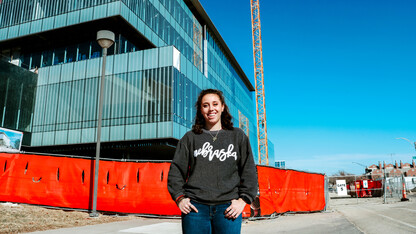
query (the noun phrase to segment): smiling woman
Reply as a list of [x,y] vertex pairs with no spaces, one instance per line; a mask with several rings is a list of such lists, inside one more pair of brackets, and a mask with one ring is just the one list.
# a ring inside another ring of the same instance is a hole
[[182,233],[241,233],[242,212],[246,204],[250,204],[255,199],[257,191],[257,179],[254,161],[248,138],[241,129],[233,127],[232,119],[221,91],[207,88],[200,93],[195,105],[196,111],[195,123],[192,128],[179,142],[170,169],[168,179],[168,189],[172,198],[177,204],[182,213]]
[[206,122],[204,127],[208,130],[212,131],[217,130],[219,131],[221,128],[221,121],[220,123],[222,113],[223,113],[225,105],[222,103],[218,95],[214,94],[207,94],[203,96],[202,101],[201,112]]
[[[198,134],[202,133],[202,129],[212,130],[220,130],[222,129],[233,130],[232,117],[230,113],[222,92],[218,90],[210,89],[201,91],[199,96],[195,105],[196,111],[195,123],[192,128],[192,131]],[[213,125],[217,124],[217,126]]]

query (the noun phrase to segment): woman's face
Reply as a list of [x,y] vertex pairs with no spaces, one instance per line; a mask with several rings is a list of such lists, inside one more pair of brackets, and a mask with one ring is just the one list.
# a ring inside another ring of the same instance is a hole
[[201,112],[205,120],[205,128],[209,130],[211,129],[213,130],[217,130],[221,129],[221,115],[224,109],[224,106],[219,97],[217,94],[207,94],[203,96],[201,104]]

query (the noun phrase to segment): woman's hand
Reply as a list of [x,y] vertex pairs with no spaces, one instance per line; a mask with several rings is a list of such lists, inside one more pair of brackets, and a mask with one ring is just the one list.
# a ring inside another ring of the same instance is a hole
[[231,219],[236,219],[242,212],[243,211],[246,204],[246,203],[243,199],[239,198],[238,200],[233,199],[231,202],[231,205],[226,209],[225,213],[225,217]]
[[197,214],[198,212],[197,208],[193,205],[191,204],[190,199],[191,198],[184,198],[179,202],[178,206],[182,213],[187,214],[191,212],[191,210],[194,210]]

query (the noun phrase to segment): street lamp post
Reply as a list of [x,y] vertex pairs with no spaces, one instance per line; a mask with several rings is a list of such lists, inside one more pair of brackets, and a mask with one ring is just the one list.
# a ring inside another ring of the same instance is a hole
[[352,163],[362,166],[366,169],[365,171],[365,175],[367,175],[367,171],[368,167],[366,165],[356,162],[352,162]]
[[395,139],[402,139],[409,142],[415,149],[416,151],[416,142],[413,142],[406,138],[400,137]]
[[367,168],[367,166],[363,164],[356,162],[351,162],[353,163],[364,167]]
[[98,183],[99,163],[100,157],[101,131],[102,121],[103,103],[104,99],[105,77],[105,69],[106,63],[107,49],[112,46],[115,40],[115,35],[113,32],[106,30],[101,30],[97,32],[97,41],[99,45],[103,48],[102,65],[102,70],[100,82],[99,107],[98,115],[97,132],[96,154],[95,161],[94,183],[93,200],[93,209],[91,214],[90,212],[90,217],[98,217],[99,215],[97,212],[97,197]]

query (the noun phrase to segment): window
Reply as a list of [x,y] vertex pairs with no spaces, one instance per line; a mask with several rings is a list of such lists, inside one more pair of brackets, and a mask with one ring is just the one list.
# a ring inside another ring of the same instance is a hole
[[50,66],[52,63],[52,59],[53,55],[52,51],[48,50],[49,51],[43,51],[42,54],[42,62],[41,67]]
[[57,48],[59,49],[55,49],[55,52],[53,65],[61,64],[64,63],[65,59],[65,48]]
[[67,47],[66,62],[71,62],[76,61],[77,53],[77,49],[78,49],[76,45],[72,45]]
[[100,45],[99,46],[98,42],[92,42],[91,45],[91,58],[94,58],[101,57],[101,53],[102,49]]
[[30,69],[40,68],[38,67],[40,67],[41,55],[39,52],[37,53],[33,53],[32,55],[32,59]]
[[21,66],[22,68],[29,69],[30,63],[30,54],[24,54],[22,60]]
[[85,60],[89,58],[90,50],[90,42],[85,42],[87,43],[83,43],[79,45],[78,61]]

